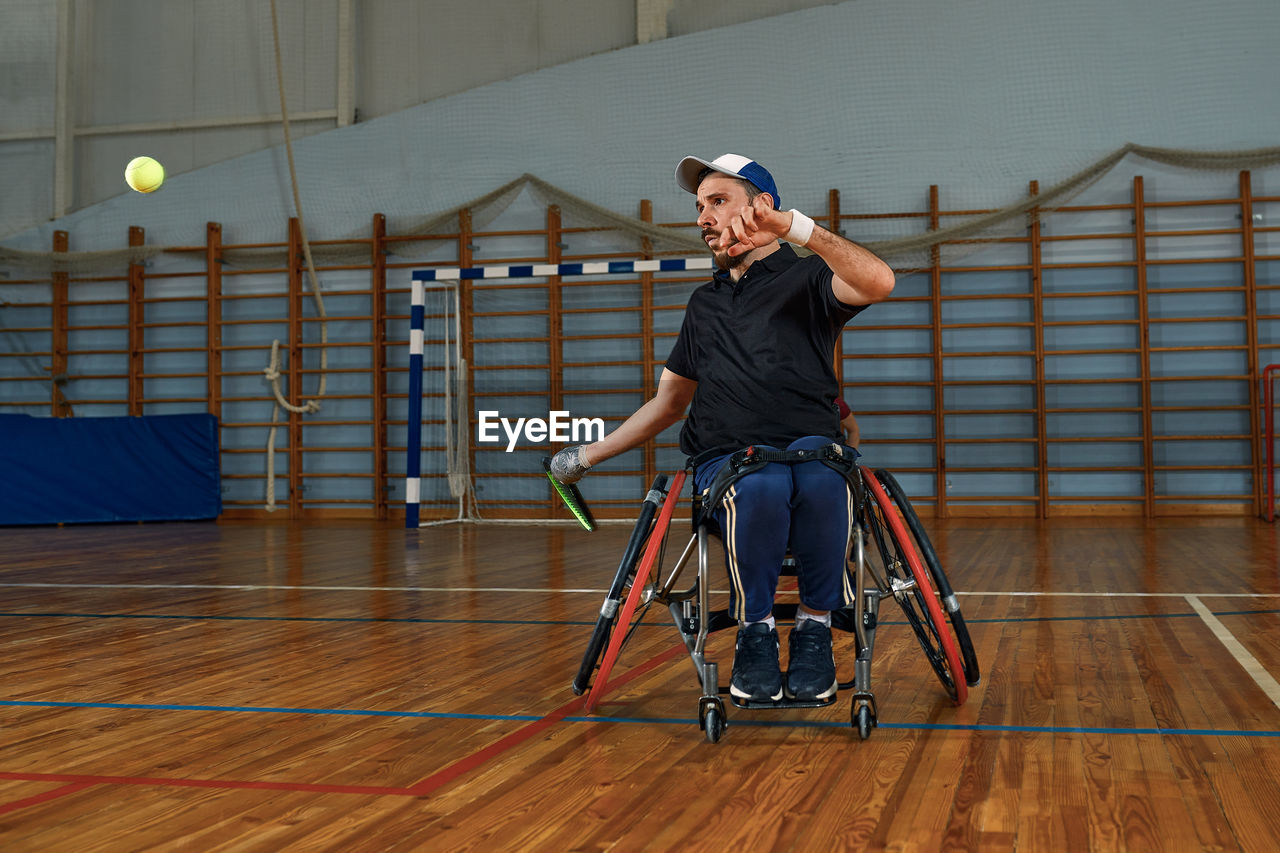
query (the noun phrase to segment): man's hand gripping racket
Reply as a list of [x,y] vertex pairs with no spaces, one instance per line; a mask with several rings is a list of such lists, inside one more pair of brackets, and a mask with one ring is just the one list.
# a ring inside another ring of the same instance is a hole
[[582,445],[562,449],[552,457],[543,457],[542,462],[544,471],[556,492],[584,529],[590,532],[595,529],[595,522],[592,514],[576,484],[591,466],[586,458]]

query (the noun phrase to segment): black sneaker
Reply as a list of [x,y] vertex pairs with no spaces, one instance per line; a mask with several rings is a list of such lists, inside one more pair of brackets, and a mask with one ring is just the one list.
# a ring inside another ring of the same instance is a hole
[[810,701],[827,699],[837,692],[838,686],[832,648],[831,628],[815,620],[805,619],[796,624],[789,636],[789,658],[786,692],[791,699]]
[[762,622],[749,625],[738,631],[733,669],[730,687],[732,696],[749,701],[776,701],[783,696],[783,687],[779,661],[779,640],[777,630]]

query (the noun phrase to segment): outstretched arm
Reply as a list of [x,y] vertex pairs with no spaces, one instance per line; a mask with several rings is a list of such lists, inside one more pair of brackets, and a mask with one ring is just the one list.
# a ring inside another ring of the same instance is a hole
[[580,479],[590,467],[642,444],[682,418],[693,396],[697,382],[674,373],[664,367],[656,394],[610,434],[600,441],[588,445],[571,447],[557,452],[551,463],[553,475],[562,483],[573,483]]
[[602,440],[584,447],[589,462],[593,465],[613,457],[642,444],[682,418],[693,396],[697,382],[678,375],[664,368],[660,377],[656,394],[616,429]]

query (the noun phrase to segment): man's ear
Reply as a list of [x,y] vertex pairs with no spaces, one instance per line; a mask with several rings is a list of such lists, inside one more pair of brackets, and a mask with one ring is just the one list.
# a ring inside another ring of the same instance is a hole
[[766,200],[767,208],[771,210],[776,209],[775,200],[771,194],[767,192],[763,192],[756,196],[756,200]]

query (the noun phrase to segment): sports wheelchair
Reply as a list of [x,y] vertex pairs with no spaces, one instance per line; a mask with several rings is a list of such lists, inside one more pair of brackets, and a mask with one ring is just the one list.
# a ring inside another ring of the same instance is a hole
[[[857,651],[851,680],[839,680],[839,691],[827,699],[811,701],[784,698],[774,702],[750,702],[731,696],[734,705],[746,709],[815,707],[833,704],[841,691],[852,690],[851,724],[865,740],[877,723],[876,701],[871,689],[871,666],[880,602],[889,597],[898,603],[945,692],[959,706],[980,677],[976,655],[957,599],[924,528],[900,485],[890,472],[856,465],[849,457],[839,461],[855,501],[847,565],[855,600],[832,614],[832,628],[855,634]],[[728,724],[723,696],[732,694],[719,680],[718,665],[705,656],[708,634],[738,625],[726,609],[711,610],[709,540],[715,532],[712,511],[725,494],[716,482],[701,494],[693,494],[692,534],[665,580],[661,580],[672,518],[686,479],[692,483],[692,464],[670,477],[659,475],[648,490],[571,688],[576,695],[588,693],[584,711],[593,713],[607,689],[608,678],[621,650],[653,603],[667,607],[699,677],[698,724],[709,742],[718,743]],[[767,462],[823,461],[839,470],[834,460],[844,455],[837,444],[822,449],[757,453],[753,447],[736,453],[725,467],[736,471],[729,481]],[[780,620],[795,619],[796,603],[775,603],[774,614]],[[676,586],[695,552],[697,572],[688,588]]]

